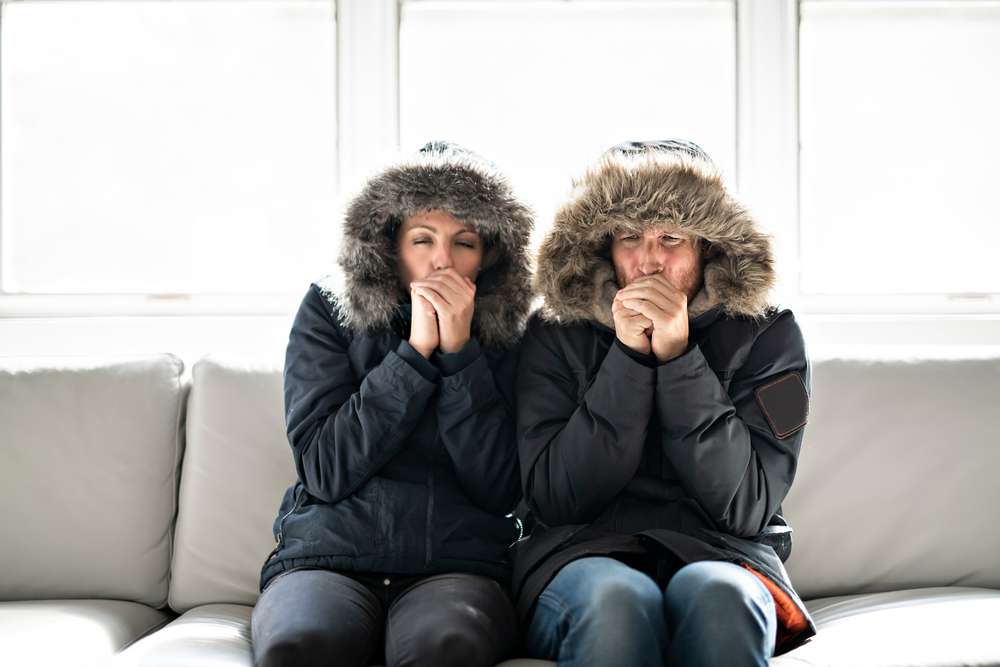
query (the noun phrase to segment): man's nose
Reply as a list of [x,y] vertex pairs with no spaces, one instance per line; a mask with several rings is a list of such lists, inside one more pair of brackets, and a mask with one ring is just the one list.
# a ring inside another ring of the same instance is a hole
[[640,272],[644,275],[650,275],[658,273],[663,270],[663,263],[656,249],[645,244],[640,247],[638,267]]

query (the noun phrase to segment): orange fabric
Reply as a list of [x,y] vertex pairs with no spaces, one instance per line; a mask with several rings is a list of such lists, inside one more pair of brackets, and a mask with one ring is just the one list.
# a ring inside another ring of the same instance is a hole
[[807,628],[808,624],[806,618],[795,603],[785,592],[766,576],[745,563],[740,562],[740,565],[758,577],[770,592],[775,603],[778,626],[776,646],[780,646],[785,641],[794,637]]

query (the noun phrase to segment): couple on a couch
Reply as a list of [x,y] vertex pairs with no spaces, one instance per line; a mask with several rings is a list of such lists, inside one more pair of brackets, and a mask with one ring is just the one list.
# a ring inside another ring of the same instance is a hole
[[[452,143],[434,142],[370,179],[347,209],[339,260],[342,285],[324,279],[310,284],[290,331],[283,376],[286,425],[298,479],[285,491],[273,528],[277,544],[264,563],[251,628],[255,665],[493,665],[520,652],[566,665],[762,665],[815,635],[815,625],[782,566],[792,542],[780,508],[794,477],[808,411],[809,369],[803,338],[791,311],[767,303],[775,279],[770,239],[725,188],[719,170],[700,147],[687,141],[626,142],[612,148],[576,183],[533,262],[528,251],[533,216],[489,161]],[[545,299],[539,311],[528,315],[535,292]]]

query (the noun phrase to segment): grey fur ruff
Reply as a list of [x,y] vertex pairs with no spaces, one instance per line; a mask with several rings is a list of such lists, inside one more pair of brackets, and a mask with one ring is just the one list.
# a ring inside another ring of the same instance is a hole
[[521,337],[530,307],[532,260],[528,249],[533,223],[533,211],[515,197],[505,177],[487,160],[452,143],[432,142],[416,155],[402,159],[367,181],[360,193],[349,203],[343,224],[341,248],[337,261],[341,275],[329,275],[317,284],[333,305],[342,324],[357,333],[390,327],[407,299],[399,277],[398,256],[395,238],[396,225],[415,213],[429,209],[440,209],[473,226],[485,244],[495,246],[498,260],[478,273],[472,331],[483,345],[508,346]]
[[708,243],[701,290],[688,302],[689,317],[695,317],[717,306],[728,316],[764,317],[771,308],[767,298],[776,278],[770,236],[760,231],[750,212],[727,192],[718,168],[708,160],[676,151],[651,151],[630,155],[610,150],[574,184],[571,198],[557,212],[553,226],[540,247],[534,289],[545,298],[540,312],[544,319],[565,323],[596,321],[614,329],[611,305],[618,287],[609,251],[614,232],[625,228],[640,231],[666,222]]

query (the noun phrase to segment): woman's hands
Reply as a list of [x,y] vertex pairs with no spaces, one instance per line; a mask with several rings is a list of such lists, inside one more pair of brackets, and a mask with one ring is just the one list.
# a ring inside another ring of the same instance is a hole
[[422,296],[411,285],[411,324],[409,341],[410,345],[424,357],[428,359],[439,343],[439,333],[436,313],[430,302]]
[[423,279],[411,281],[412,313],[410,344],[427,359],[438,345],[444,354],[460,351],[470,338],[476,288],[475,282],[451,268],[433,271]]
[[672,285],[663,274],[658,273],[640,278],[618,291],[612,305],[617,334],[624,344],[640,352],[654,354],[661,363],[682,355],[687,346],[689,333],[688,328],[687,295]]

